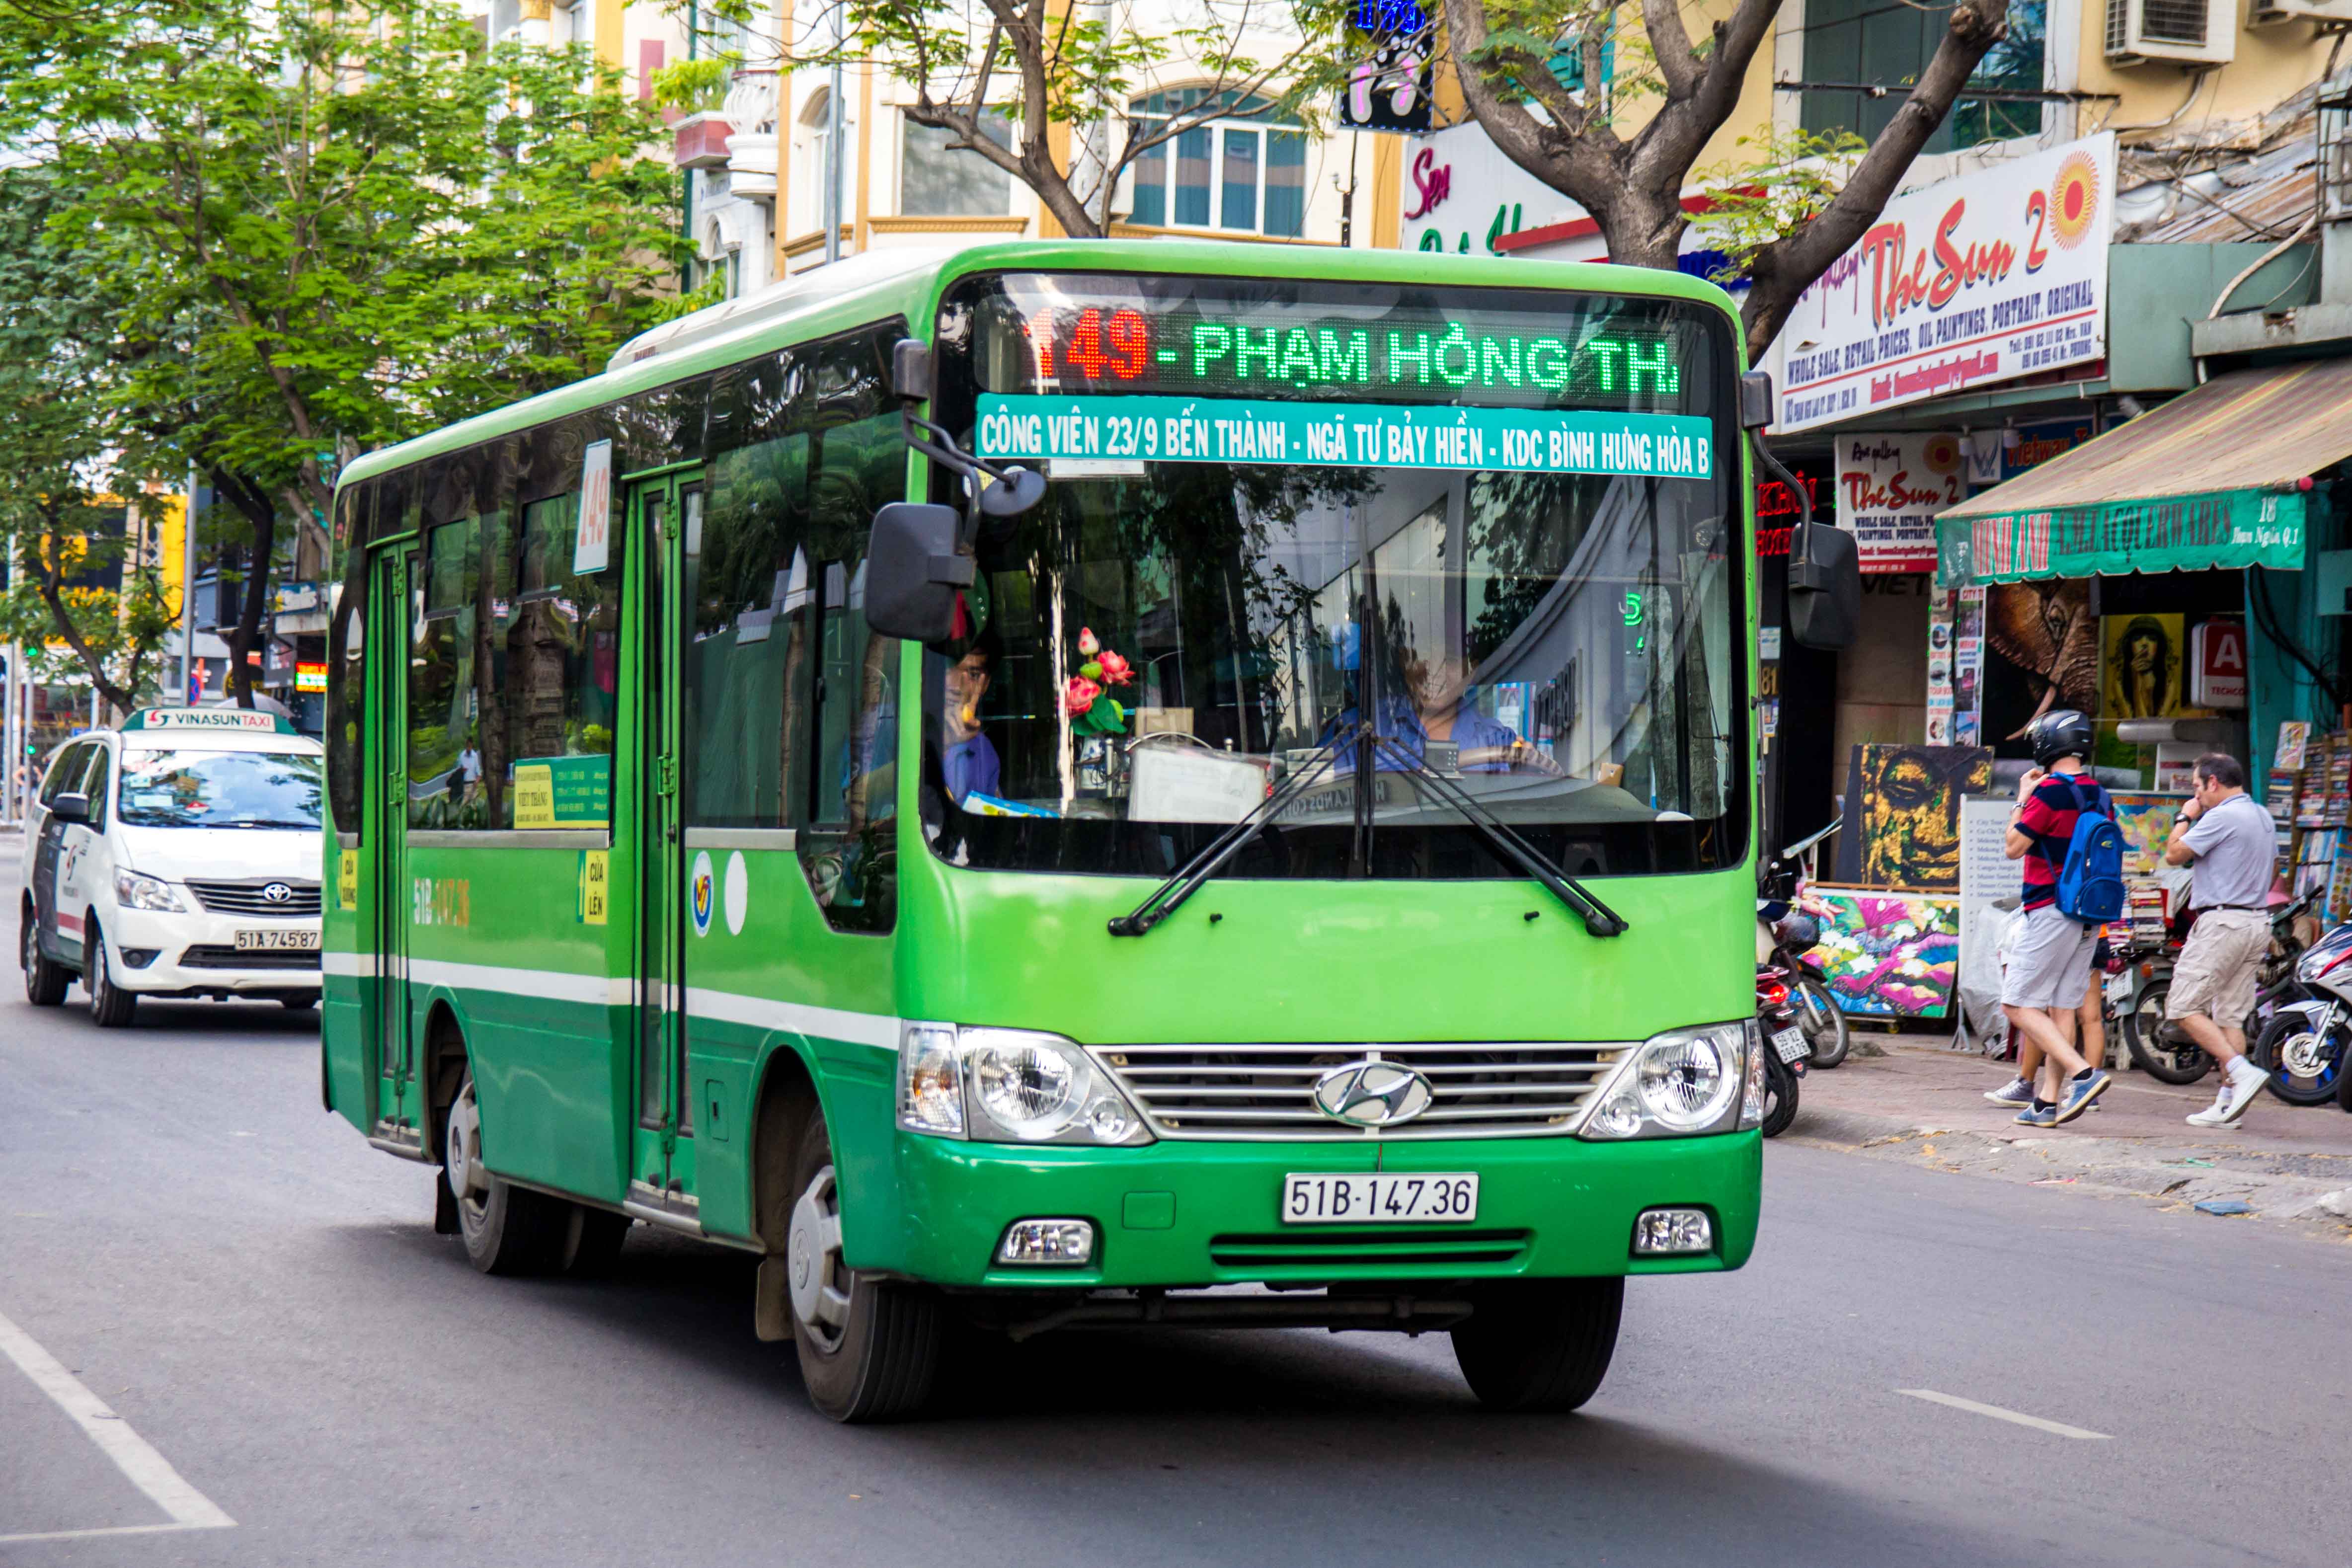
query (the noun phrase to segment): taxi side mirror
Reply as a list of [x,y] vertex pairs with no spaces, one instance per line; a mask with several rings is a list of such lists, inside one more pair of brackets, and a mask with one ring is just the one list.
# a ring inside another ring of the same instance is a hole
[[90,819],[90,804],[87,795],[77,792],[61,793],[50,802],[49,810],[53,817],[62,822],[87,824]]

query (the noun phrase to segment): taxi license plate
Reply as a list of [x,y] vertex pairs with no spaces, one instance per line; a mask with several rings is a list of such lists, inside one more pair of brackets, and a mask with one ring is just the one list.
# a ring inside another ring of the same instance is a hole
[[1773,1032],[1770,1041],[1780,1059],[1785,1063],[1793,1064],[1802,1059],[1808,1052],[1808,1043],[1800,1028],[1791,1026]]
[[239,930],[235,934],[235,949],[240,952],[316,952],[320,946],[320,933],[314,930]]
[[1285,1224],[1377,1223],[1383,1222],[1466,1223],[1476,1219],[1478,1176],[1473,1173],[1416,1173],[1375,1174],[1297,1173],[1286,1175],[1282,1217]]

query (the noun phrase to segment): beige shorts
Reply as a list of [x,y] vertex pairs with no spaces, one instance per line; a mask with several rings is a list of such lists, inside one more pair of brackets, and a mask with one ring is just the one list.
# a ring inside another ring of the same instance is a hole
[[2217,910],[2198,915],[2174,971],[2166,1008],[2166,1017],[2176,1020],[2193,1014],[2205,1016],[2226,1027],[2240,1027],[2255,1005],[2259,968],[2269,949],[2271,922],[2268,914],[2255,910]]

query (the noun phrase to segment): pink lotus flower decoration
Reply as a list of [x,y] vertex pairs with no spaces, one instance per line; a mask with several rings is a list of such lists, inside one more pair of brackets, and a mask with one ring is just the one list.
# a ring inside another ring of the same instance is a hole
[[1131,683],[1134,678],[1131,666],[1123,657],[1112,651],[1105,650],[1100,654],[1097,661],[1100,667],[1102,682],[1108,686],[1120,686]]
[[1088,627],[1081,627],[1077,646],[1081,655],[1090,658],[1100,651],[1101,646],[1098,640]]
[[1068,679],[1063,698],[1064,712],[1073,718],[1087,714],[1103,689],[1097,683],[1081,676]]

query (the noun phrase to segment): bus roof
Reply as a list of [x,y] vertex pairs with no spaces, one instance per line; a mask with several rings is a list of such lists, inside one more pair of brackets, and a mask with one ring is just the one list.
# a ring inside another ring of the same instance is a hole
[[963,246],[884,250],[849,258],[657,327],[623,344],[603,374],[362,457],[345,468],[339,483],[357,481],[741,361],[788,344],[849,329],[893,312],[906,316],[915,335],[928,339],[938,300],[954,279],[973,273],[1011,270],[1108,271],[1527,289],[1686,299],[1737,316],[1737,306],[1718,286],[1678,272],[1605,264],[1462,256],[1433,252],[1189,239],[982,241]]

